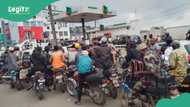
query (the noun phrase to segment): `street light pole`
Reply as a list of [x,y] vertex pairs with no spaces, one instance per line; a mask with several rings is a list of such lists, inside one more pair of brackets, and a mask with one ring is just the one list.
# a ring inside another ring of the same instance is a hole
[[48,9],[50,21],[51,26],[52,30],[53,38],[53,46],[57,45],[57,40],[55,28],[55,23],[53,19],[52,6],[50,5],[48,5]]

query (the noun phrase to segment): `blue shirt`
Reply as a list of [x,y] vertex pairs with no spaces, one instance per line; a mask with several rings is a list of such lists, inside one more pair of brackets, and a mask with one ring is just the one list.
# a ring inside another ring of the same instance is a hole
[[92,71],[92,59],[87,55],[80,55],[78,56],[77,65],[77,69],[79,73],[79,74],[83,74],[88,73]]

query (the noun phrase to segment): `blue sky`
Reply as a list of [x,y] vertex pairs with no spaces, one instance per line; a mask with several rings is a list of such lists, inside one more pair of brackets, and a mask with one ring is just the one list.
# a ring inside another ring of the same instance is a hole
[[82,6],[95,6],[100,7],[105,4],[105,5],[109,6],[110,9],[117,11],[117,17],[111,18],[112,19],[107,19],[100,21],[98,21],[99,25],[101,23],[107,25],[124,22],[130,22],[131,20],[138,19],[135,23],[139,28],[143,29],[147,28],[151,26],[172,26],[190,24],[189,17],[190,19],[190,0],[61,0],[55,3],[54,3],[60,10],[64,10],[66,6],[71,6],[75,7]]

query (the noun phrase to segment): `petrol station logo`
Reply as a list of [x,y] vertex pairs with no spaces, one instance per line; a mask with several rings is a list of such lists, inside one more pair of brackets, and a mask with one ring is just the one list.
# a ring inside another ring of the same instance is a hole
[[11,14],[19,15],[23,15],[30,14],[30,7],[24,6],[8,6],[8,12]]

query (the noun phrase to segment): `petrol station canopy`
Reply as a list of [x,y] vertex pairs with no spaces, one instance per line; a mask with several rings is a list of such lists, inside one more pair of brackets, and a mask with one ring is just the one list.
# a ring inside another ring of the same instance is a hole
[[60,14],[54,16],[54,20],[57,21],[72,23],[80,23],[82,18],[83,20],[84,18],[85,23],[86,22],[94,21],[106,18],[108,18],[116,16],[116,13],[112,12],[109,12],[106,14],[103,13],[102,9],[99,9],[95,7],[85,7],[78,9],[71,14],[72,15],[67,15],[66,12],[64,12]]

